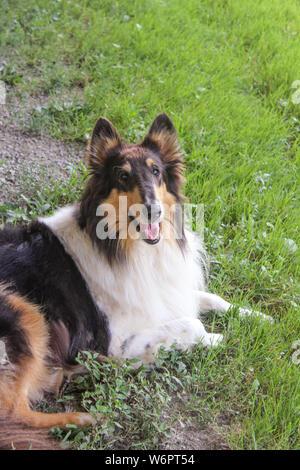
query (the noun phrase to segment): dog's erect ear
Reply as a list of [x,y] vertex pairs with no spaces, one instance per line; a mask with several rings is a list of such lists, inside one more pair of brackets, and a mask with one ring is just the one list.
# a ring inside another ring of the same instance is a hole
[[92,136],[90,140],[88,145],[87,156],[88,163],[91,168],[96,170],[103,167],[104,162],[106,157],[109,150],[116,146],[121,145],[121,140],[118,133],[115,128],[110,121],[106,119],[101,117],[97,121],[93,130]]
[[168,115],[164,113],[157,116],[152,125],[148,134],[145,138],[142,145],[148,147],[152,148],[154,143],[159,149],[163,159],[166,163],[170,163],[173,161],[182,161],[182,157],[176,131],[174,126]]
[[183,159],[174,125],[168,116],[164,113],[157,116],[152,125],[148,134],[145,138],[142,144],[143,146],[155,151],[159,150],[162,159],[165,164],[165,169],[167,177],[167,189],[176,196],[178,200],[182,199],[183,197],[180,192],[181,185],[184,179],[182,174],[184,169],[183,164]]

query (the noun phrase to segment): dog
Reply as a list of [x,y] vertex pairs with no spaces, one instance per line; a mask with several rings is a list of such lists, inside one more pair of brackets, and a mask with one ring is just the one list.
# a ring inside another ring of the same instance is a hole
[[[95,423],[95,418],[87,413],[42,413],[31,409],[31,404],[42,397],[44,391],[58,391],[64,377],[81,371],[75,359],[81,350],[90,350],[99,353],[99,361],[111,356],[121,359],[138,358],[141,362],[152,363],[161,345],[169,349],[172,345],[187,351],[200,341],[206,347],[217,346],[222,340],[222,335],[207,332],[199,318],[199,313],[215,310],[226,312],[232,305],[216,295],[206,292],[207,258],[202,242],[194,234],[183,227],[183,219],[175,215],[182,206],[183,159],[174,125],[165,113],[156,117],[145,139],[139,144],[124,144],[115,128],[107,119],[99,118],[93,130],[87,153],[90,175],[80,202],[60,209],[51,216],[34,221],[28,226],[6,227],[0,231],[0,340],[5,347],[6,357],[0,364],[0,408],[6,415],[30,426],[40,428],[63,427],[69,424],[83,426]],[[241,308],[240,315],[262,315]]]

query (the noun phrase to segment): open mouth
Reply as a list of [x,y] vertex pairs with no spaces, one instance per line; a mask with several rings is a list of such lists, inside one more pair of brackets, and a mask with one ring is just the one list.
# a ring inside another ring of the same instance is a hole
[[158,221],[146,224],[140,224],[140,232],[143,240],[147,243],[152,245],[157,244],[160,240],[160,236],[161,222]]
[[[137,223],[136,227],[136,231],[140,233],[140,238],[141,238],[147,243],[152,245],[157,244],[160,240],[161,223],[158,219],[157,221],[149,223],[143,223],[141,222]],[[136,220],[133,216],[129,215],[130,220],[132,221]]]

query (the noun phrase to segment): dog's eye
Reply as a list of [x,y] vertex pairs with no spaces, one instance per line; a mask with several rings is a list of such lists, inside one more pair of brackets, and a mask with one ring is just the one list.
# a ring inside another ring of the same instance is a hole
[[152,171],[155,176],[159,176],[160,175],[160,171],[158,167],[153,166],[152,169]]

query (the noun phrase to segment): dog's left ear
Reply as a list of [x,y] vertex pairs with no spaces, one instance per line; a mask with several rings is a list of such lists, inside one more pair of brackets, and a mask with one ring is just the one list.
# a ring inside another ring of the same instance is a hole
[[145,138],[142,145],[146,147],[152,148],[157,146],[161,154],[163,159],[166,163],[170,163],[176,161],[182,161],[182,157],[176,131],[174,126],[167,114],[163,113],[157,116],[152,125],[148,134]]
[[175,128],[169,117],[164,113],[157,116],[152,125],[148,134],[143,141],[142,145],[154,151],[158,150],[165,165],[166,179],[167,189],[174,194],[178,200],[182,200],[183,198],[180,191],[182,184],[184,180],[183,173],[184,168],[183,163],[183,159]]

